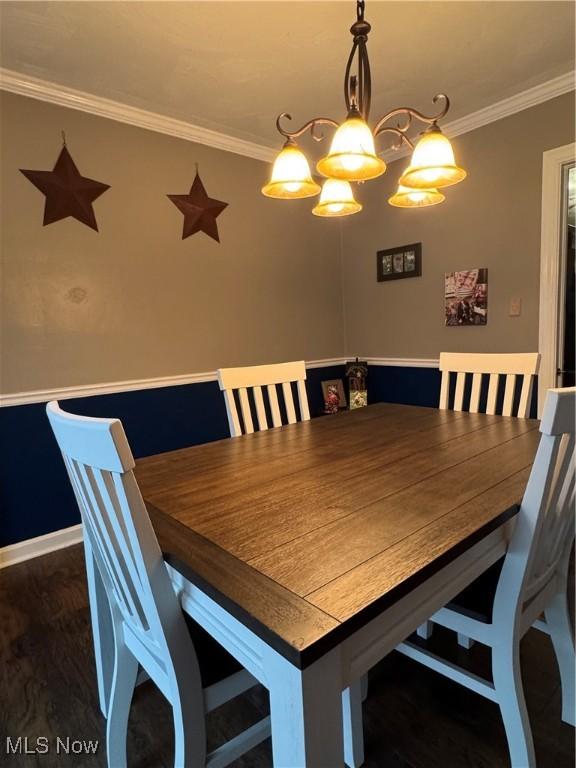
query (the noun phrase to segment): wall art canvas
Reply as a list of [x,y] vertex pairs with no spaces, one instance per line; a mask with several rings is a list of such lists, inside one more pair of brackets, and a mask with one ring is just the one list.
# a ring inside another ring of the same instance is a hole
[[487,324],[487,303],[488,271],[485,267],[468,270],[458,271],[445,273],[445,326],[481,326]]

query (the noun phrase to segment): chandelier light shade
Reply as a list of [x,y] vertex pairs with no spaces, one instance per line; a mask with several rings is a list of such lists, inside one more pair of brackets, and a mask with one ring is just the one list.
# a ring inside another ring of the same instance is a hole
[[424,189],[431,187],[440,188],[456,184],[462,181],[466,176],[466,171],[456,165],[453,150],[449,140],[435,124],[425,132],[414,149],[410,165],[406,170],[400,180],[400,184],[411,188]]
[[349,181],[363,181],[375,178],[384,173],[386,169],[386,163],[376,155],[374,138],[370,129],[367,124],[356,110],[349,115],[345,122],[338,127],[332,141],[329,154],[318,162],[317,167],[318,172],[329,178],[343,179]]
[[358,212],[362,210],[362,205],[355,200],[352,188],[349,182],[341,179],[327,179],[323,185],[319,203],[313,208],[312,213],[317,216],[326,217],[336,217],[350,215]]
[[409,188],[399,185],[396,193],[388,199],[389,204],[394,207],[405,208],[418,208],[431,206],[439,204],[445,200],[445,196],[436,189],[432,188],[426,189],[417,189]]
[[[360,211],[362,206],[356,202],[349,182],[362,182],[377,178],[386,171],[386,163],[378,155],[374,141],[382,134],[391,134],[394,138],[392,149],[400,149],[405,143],[413,152],[411,162],[400,179],[398,191],[387,200],[392,206],[402,208],[419,208],[438,204],[445,199],[439,188],[456,184],[466,178],[466,171],[456,165],[451,145],[437,124],[449,112],[450,102],[445,94],[439,93],[433,97],[433,103],[440,102],[441,107],[435,115],[427,115],[411,107],[398,107],[387,112],[370,127],[369,120],[371,100],[371,74],[367,45],[371,26],[364,18],[365,0],[356,0],[356,20],[350,28],[353,44],[345,69],[344,88],[346,119],[341,123],[327,117],[314,117],[294,131],[287,130],[282,123],[283,119],[291,120],[291,114],[284,112],[276,120],[277,131],[287,140],[275,162],[270,181],[261,191],[267,196],[284,199],[307,197],[318,193],[319,187],[312,178],[307,159],[296,145],[295,139],[309,131],[314,141],[321,141],[325,136],[317,131],[320,126],[328,126],[335,131],[328,154],[319,160],[316,167],[318,172],[326,177],[319,202],[313,210],[314,215],[330,217],[346,215]],[[428,127],[415,146],[411,138],[414,121]]]
[[294,142],[289,140],[278,155],[273,166],[270,182],[262,188],[262,192],[265,196],[283,199],[299,199],[317,195],[320,191],[320,187],[312,178],[307,158]]

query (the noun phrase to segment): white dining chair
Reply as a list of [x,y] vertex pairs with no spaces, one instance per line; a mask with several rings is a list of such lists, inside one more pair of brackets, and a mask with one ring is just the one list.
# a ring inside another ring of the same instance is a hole
[[523,693],[519,653],[520,640],[533,625],[550,635],[560,671],[562,694],[562,721],[575,726],[575,671],[574,636],[568,608],[567,583],[570,555],[574,540],[575,514],[575,416],[576,388],[549,390],[540,427],[540,442],[506,555],[445,607],[431,617],[433,622],[466,635],[490,647],[492,656],[492,682],[485,680],[409,641],[398,646],[399,651],[499,704],[504,723],[513,768],[534,768],[536,764],[532,736]]
[[[287,423],[292,425],[298,421],[292,388],[292,383],[296,385],[299,416],[301,421],[308,421],[310,417],[306,387],[306,370],[304,361],[277,364],[218,369],[219,387],[224,393],[231,437],[254,433],[254,422],[250,394],[252,395],[258,431],[269,429],[269,414],[273,428],[283,425],[278,392],[278,384],[280,387]],[[239,413],[236,395],[241,408]],[[265,399],[268,401],[268,415]]]
[[[467,376],[471,376],[470,402],[467,410],[473,413],[480,412],[483,379],[488,376],[488,386],[485,413],[496,414],[501,377],[505,377],[503,401],[501,415],[528,418],[530,413],[533,384],[539,369],[540,355],[535,353],[489,354],[483,353],[440,353],[441,387],[439,409],[450,409],[450,376],[455,373],[456,381],[452,409],[456,411],[464,411],[466,383]],[[520,386],[518,399],[516,398],[517,382]]]
[[[473,413],[480,413],[487,378],[486,402],[482,410],[488,414],[495,414],[500,410],[502,416],[516,416],[522,418],[529,418],[534,381],[539,369],[540,357],[539,353],[440,353],[441,386],[439,408],[445,410],[463,411],[466,404],[466,383],[469,379],[469,401],[466,410]],[[418,635],[428,640],[433,630],[433,625],[429,621],[418,628]],[[473,644],[473,640],[460,633],[457,638],[460,646],[469,649]],[[503,383],[502,408],[498,409],[499,394]],[[455,377],[454,395],[452,399],[450,382]]]
[[[258,430],[263,431],[269,429],[265,397],[267,401],[273,427],[283,426],[278,393],[279,384],[287,421],[291,425],[298,421],[294,400],[292,384],[296,385],[300,421],[309,421],[310,417],[306,387],[306,370],[304,360],[277,364],[219,369],[217,373],[220,388],[224,393],[231,437],[254,433],[254,421],[249,392],[251,391]],[[367,694],[367,677],[364,677],[342,692],[345,764],[350,768],[360,768],[364,761],[364,748],[362,718],[362,704]],[[239,415],[236,396],[240,406]]]
[[212,752],[206,755],[205,714],[257,684],[257,680],[245,670],[198,625],[185,615],[174,589],[133,471],[135,463],[121,423],[118,419],[90,418],[66,413],[55,400],[47,405],[47,415],[61,451],[82,517],[84,536],[88,537],[109,603],[114,633],[114,668],[107,717],[107,756],[109,768],[124,768],[127,763],[126,741],[129,712],[140,665],[172,705],[175,736],[175,768],[222,768],[270,736],[270,718],[266,717]]
[[[279,384],[288,425],[298,421],[294,400],[292,384],[296,386],[300,422],[310,420],[310,415],[306,387],[306,370],[304,360],[277,364],[219,369],[217,373],[220,388],[224,393],[231,438],[255,432],[253,411],[255,411],[258,430],[263,431],[269,428],[266,404],[267,400],[272,427],[283,426],[278,389]],[[362,721],[362,704],[367,694],[367,678],[365,677],[342,692],[342,700],[345,762],[348,768],[360,768],[364,761],[364,747]],[[250,403],[250,390],[253,399],[253,410]],[[240,407],[239,413],[236,397]]]

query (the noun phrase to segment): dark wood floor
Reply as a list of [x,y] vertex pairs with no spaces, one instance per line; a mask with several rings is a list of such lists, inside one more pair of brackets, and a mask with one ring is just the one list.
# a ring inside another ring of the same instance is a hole
[[[49,767],[54,766],[105,766],[104,723],[98,708],[82,549],[78,545],[0,571],[0,765]],[[496,768],[508,766],[505,738],[497,706],[394,652],[371,673],[369,695],[365,708],[366,768],[461,768]],[[532,629],[522,642],[523,673],[539,768],[574,768],[574,731],[560,720],[559,678],[548,637]],[[137,689],[131,713],[129,740],[129,763],[136,768],[167,768],[172,766],[172,730],[169,706],[150,682]],[[256,689],[208,716],[209,747],[231,736],[259,718],[268,706],[264,690]],[[28,736],[31,746],[38,736],[101,740],[96,756],[54,755],[4,757],[6,737]],[[431,642],[480,673],[489,674],[489,661],[485,647],[477,645],[470,652],[458,649],[451,634],[436,631]],[[236,763],[238,768],[261,768],[272,765],[270,745],[268,741]]]

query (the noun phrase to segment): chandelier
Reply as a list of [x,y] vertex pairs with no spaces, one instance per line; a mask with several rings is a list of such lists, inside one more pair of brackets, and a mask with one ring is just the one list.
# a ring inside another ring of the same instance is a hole
[[[362,205],[355,200],[351,181],[360,183],[376,178],[386,171],[386,163],[376,154],[375,139],[382,134],[392,134],[394,138],[393,149],[398,150],[405,142],[412,151],[411,161],[400,177],[397,192],[387,200],[393,207],[418,208],[439,204],[446,198],[440,189],[461,182],[466,176],[466,171],[456,164],[451,144],[438,125],[438,121],[446,116],[451,103],[445,94],[434,95],[433,103],[440,102],[440,112],[429,117],[410,107],[395,108],[377,120],[372,129],[368,126],[371,98],[371,75],[366,43],[372,26],[364,19],[365,0],[357,0],[357,19],[349,30],[353,36],[353,45],[345,68],[344,89],[347,117],[341,124],[330,118],[315,117],[296,130],[290,132],[282,124],[283,119],[292,120],[291,114],[284,112],[277,117],[276,126],[285,142],[273,165],[270,182],[261,189],[265,196],[281,199],[295,199],[312,197],[320,193],[320,199],[311,212],[317,216],[336,217],[360,212]],[[312,176],[307,159],[295,140],[309,131],[315,142],[325,138],[318,128],[325,125],[336,128],[329,152],[317,162],[316,169],[325,178],[322,188]],[[413,120],[426,126],[415,146],[406,133],[412,128]],[[355,64],[356,74],[351,74]]]

